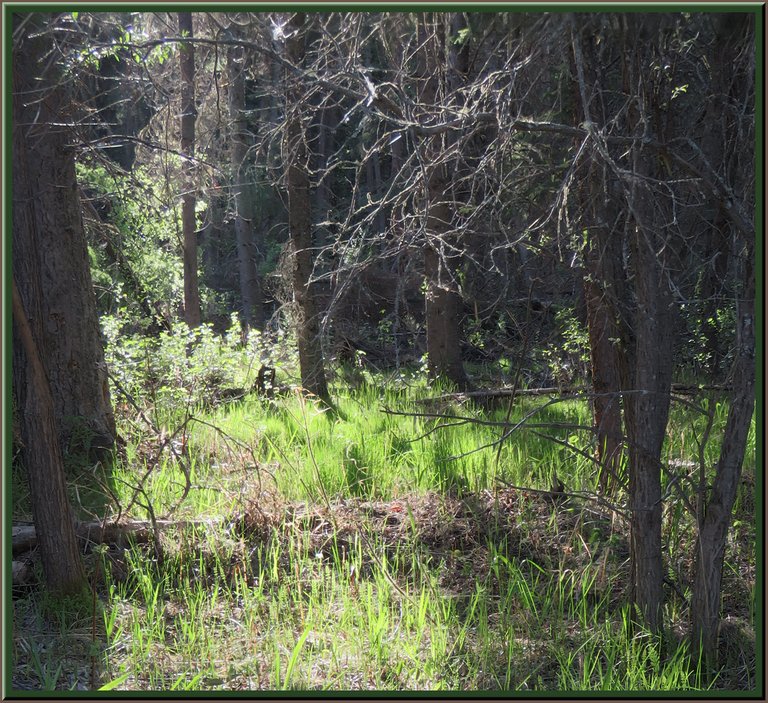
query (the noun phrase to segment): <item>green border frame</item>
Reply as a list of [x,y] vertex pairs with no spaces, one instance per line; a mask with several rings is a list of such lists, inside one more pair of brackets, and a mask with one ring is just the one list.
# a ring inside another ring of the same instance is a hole
[[[766,697],[765,669],[759,665],[765,661],[765,477],[758,467],[765,465],[765,257],[764,158],[765,148],[764,79],[766,6],[764,2],[634,2],[622,4],[612,0],[601,2],[468,2],[320,2],[178,2],[138,3],[10,2],[2,4],[3,69],[2,74],[2,200],[3,206],[2,277],[0,300],[2,307],[2,374],[0,380],[2,391],[2,502],[4,517],[2,525],[2,641],[11,636],[10,624],[12,615],[10,562],[12,558],[10,496],[11,490],[10,472],[6,470],[11,460],[11,373],[12,355],[9,351],[12,333],[10,283],[12,276],[11,215],[12,113],[10,91],[12,83],[12,13],[58,11],[76,7],[78,11],[120,10],[143,11],[164,11],[186,7],[197,11],[228,10],[281,11],[301,9],[314,12],[328,12],[341,10],[368,11],[418,11],[435,9],[466,8],[471,12],[676,12],[742,12],[755,14],[755,267],[756,289],[755,312],[755,371],[756,393],[754,418],[756,429],[756,546],[755,619],[756,641],[756,688],[752,691],[714,691],[705,697],[760,700]],[[331,697],[325,692],[198,692],[64,691],[55,693],[28,691],[10,693],[11,648],[5,646],[0,666],[2,670],[2,698],[23,700],[38,699],[144,699],[233,699],[242,698],[307,700]],[[500,699],[502,692],[364,692],[338,691],[332,697],[353,699],[444,698]],[[608,692],[527,692],[518,698],[541,699],[613,699],[615,695]],[[702,694],[651,691],[621,697],[627,699],[700,699]]]

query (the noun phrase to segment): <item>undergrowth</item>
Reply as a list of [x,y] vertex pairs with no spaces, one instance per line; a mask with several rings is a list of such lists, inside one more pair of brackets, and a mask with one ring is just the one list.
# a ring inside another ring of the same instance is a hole
[[[270,400],[249,391],[254,371],[219,353],[218,382],[243,387],[230,402],[183,391],[201,380],[205,363],[178,352],[179,367],[155,358],[148,383],[137,371],[147,352],[139,349],[121,375],[118,406],[124,448],[109,471],[92,468],[70,477],[72,497],[81,519],[104,516],[171,521],[154,544],[135,542],[108,545],[85,556],[95,596],[89,609],[58,608],[78,615],[62,619],[36,588],[18,592],[14,601],[13,682],[20,688],[162,690],[492,690],[687,691],[707,688],[747,690],[755,686],[754,613],[754,459],[747,461],[724,576],[723,668],[713,682],[702,676],[686,642],[694,534],[692,519],[673,497],[674,484],[696,478],[706,417],[681,404],[673,409],[665,451],[669,494],[664,513],[667,629],[659,641],[634,628],[628,601],[628,528],[620,514],[591,498],[596,484],[588,402],[579,398],[517,397],[510,412],[506,400],[494,408],[447,396],[415,377],[370,375],[356,388],[334,387],[334,408],[324,407],[290,388],[289,365],[276,364],[283,394]],[[710,471],[728,407],[712,398],[712,439],[703,452]],[[513,424],[528,419],[498,446],[508,411]],[[559,501],[547,492],[557,478],[571,495]],[[82,499],[86,488],[102,495],[101,507]],[[21,487],[13,517],[26,517]],[[612,499],[619,510],[625,499],[621,491]],[[160,370],[174,377],[158,381]]]

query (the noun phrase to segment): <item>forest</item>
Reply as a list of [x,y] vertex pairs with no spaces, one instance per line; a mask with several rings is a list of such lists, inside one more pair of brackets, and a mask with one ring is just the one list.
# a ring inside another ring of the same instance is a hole
[[762,6],[733,4],[721,9],[592,12],[571,10],[330,11],[52,11],[4,5],[6,101],[6,230],[8,350],[5,447],[6,545],[5,695],[52,691],[289,691],[490,692],[522,696],[545,692],[736,692],[764,696],[761,593],[762,406],[759,401],[762,321],[762,262],[761,145]]

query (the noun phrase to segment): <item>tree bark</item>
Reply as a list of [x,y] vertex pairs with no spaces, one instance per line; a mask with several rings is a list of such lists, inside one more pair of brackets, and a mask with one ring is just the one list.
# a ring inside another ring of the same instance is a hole
[[[436,242],[426,244],[424,251],[425,275],[427,286],[425,299],[428,372],[430,378],[447,380],[461,390],[469,389],[469,383],[464,370],[460,344],[461,297],[455,288],[456,284],[451,271],[446,270],[445,258],[440,255],[435,247],[440,245]],[[443,230],[448,208],[443,204],[430,206],[427,224],[427,230],[430,236],[437,238]]]
[[[653,191],[652,184],[664,179],[657,156],[638,140],[629,155],[633,178],[628,186],[629,230],[629,246],[634,278],[635,309],[630,387],[632,391],[625,399],[625,410],[629,465],[629,499],[631,511],[631,530],[630,549],[632,597],[647,630],[661,632],[663,597],[661,453],[668,420],[673,365],[674,309],[669,279],[671,275],[675,235],[672,227],[668,201]],[[627,36],[633,44],[625,50],[627,94],[636,96],[628,108],[628,128],[640,137],[650,129],[657,134],[663,130],[656,101],[660,96],[647,69],[646,43],[659,32],[659,20],[632,16],[627,19]],[[630,86],[640,87],[632,92]]]
[[[181,75],[181,137],[180,150],[185,156],[183,164],[184,183],[182,197],[182,219],[185,321],[191,327],[199,326],[201,320],[200,301],[198,279],[196,216],[195,212],[196,200],[194,185],[194,162],[196,109],[195,102],[195,66],[194,43],[181,43],[179,47]],[[189,38],[193,37],[192,12],[178,12],[179,34]]]
[[[661,454],[669,413],[673,360],[671,339],[674,333],[671,294],[666,276],[670,274],[663,257],[656,254],[672,246],[663,237],[662,218],[658,218],[658,204],[646,185],[638,186],[632,196],[636,216],[631,223],[631,251],[635,264],[635,295],[637,306],[634,324],[634,350],[631,388],[634,392],[625,397],[630,480],[631,530],[631,561],[633,600],[640,610],[646,627],[653,632],[661,631],[663,598]],[[650,156],[638,153],[635,157],[635,172],[651,175]]]
[[603,493],[612,493],[621,483],[621,467],[623,451],[623,429],[621,409],[622,372],[620,368],[625,358],[621,350],[614,310],[607,299],[610,282],[602,265],[616,253],[605,251],[619,238],[600,225],[591,228],[584,255],[585,273],[583,280],[584,295],[586,303],[592,385],[594,396],[592,400],[593,423],[595,430],[597,458],[600,464],[599,490]]
[[247,173],[246,160],[248,145],[248,124],[244,114],[245,106],[245,59],[242,47],[229,48],[227,65],[229,80],[229,104],[231,127],[231,141],[230,152],[235,210],[235,227],[238,257],[240,286],[243,316],[246,330],[252,328],[262,330],[264,323],[264,315],[261,283],[258,272],[258,247],[255,239],[254,216],[251,201],[246,192]]
[[[286,96],[287,123],[285,129],[284,153],[287,169],[289,235],[292,252],[292,282],[297,311],[297,337],[301,378],[303,388],[327,403],[331,402],[326,380],[320,330],[320,314],[317,304],[317,286],[311,282],[314,262],[310,189],[308,166],[309,153],[305,130],[302,124],[302,96],[295,77],[286,72],[287,91]],[[290,22],[291,34],[286,40],[286,52],[288,60],[295,66],[303,65],[305,54],[304,13],[295,13]]]
[[[712,670],[717,662],[722,572],[727,535],[731,522],[731,515],[741,476],[748,434],[753,412],[755,397],[754,310],[754,280],[749,252],[748,257],[747,287],[737,305],[737,352],[734,371],[734,387],[710,499],[705,502],[705,513],[698,516],[699,530],[696,553],[696,562],[691,609],[693,652],[700,646],[708,669]],[[753,252],[751,245],[746,250]]]
[[23,413],[21,427],[24,464],[27,471],[36,535],[47,585],[51,591],[61,594],[76,594],[86,586],[85,573],[74,530],[73,517],[67,494],[63,462],[56,425],[53,399],[43,363],[14,278],[12,285],[12,304],[16,335],[25,358],[23,363],[14,368],[16,378],[23,381],[25,401],[20,407]]
[[[755,400],[755,285],[754,268],[755,246],[754,234],[743,237],[725,219],[725,213],[718,209],[712,233],[715,240],[720,240],[721,259],[725,259],[726,238],[735,245],[732,250],[741,283],[733,292],[736,299],[735,357],[732,370],[733,386],[726,426],[710,495],[700,495],[698,503],[703,508],[697,517],[698,533],[691,611],[691,640],[693,652],[701,651],[709,675],[717,667],[722,575],[727,537],[741,476]],[[749,192],[754,172],[754,164],[740,159],[737,164],[728,154],[729,150],[738,153],[752,148],[754,136],[751,130],[742,131],[737,121],[753,113],[754,74],[751,61],[743,59],[754,40],[753,17],[724,14],[714,26],[716,39],[710,60],[713,77],[713,112],[722,126],[722,139],[708,134],[703,148],[709,162],[721,170],[733,192],[741,193],[746,202],[751,202]],[[708,303],[711,310],[717,309],[715,295]]]
[[[623,429],[620,391],[625,389],[629,371],[625,351],[621,309],[627,293],[622,259],[623,219],[618,205],[621,196],[597,154],[586,154],[585,174],[580,184],[578,206],[582,208],[583,260],[582,284],[585,302],[590,354],[590,366],[593,390],[592,409],[596,440],[596,454],[600,465],[599,490],[603,493],[612,493],[623,482],[620,473],[623,451]],[[590,104],[586,86],[598,85],[598,67],[613,64],[612,43],[604,41],[597,43],[589,25],[572,34],[576,77],[575,90],[575,124],[590,123],[596,120],[603,130],[609,118],[605,113],[605,96],[601,94]]]
[[[116,431],[110,395],[75,174],[74,154],[69,129],[61,124],[71,121],[72,104],[64,82],[60,79],[57,62],[48,56],[53,47],[52,38],[43,32],[52,21],[51,15],[40,14],[29,26],[27,36],[14,47],[12,67],[13,93],[12,214],[13,272],[50,388],[58,440],[63,452],[72,447],[70,440],[83,437],[83,428],[89,434],[88,443],[96,456],[103,458],[114,445]],[[14,389],[20,407],[34,408],[26,397],[25,353],[19,345],[13,344]]]

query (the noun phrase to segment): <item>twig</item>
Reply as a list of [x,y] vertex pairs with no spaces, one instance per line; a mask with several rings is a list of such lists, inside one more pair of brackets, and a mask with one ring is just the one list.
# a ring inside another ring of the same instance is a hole
[[[631,508],[624,508],[611,503],[600,496],[596,494],[585,492],[578,492],[558,491],[556,495],[560,496],[578,498],[590,501],[608,509],[629,522],[630,516]],[[497,481],[507,487],[516,490],[535,493],[551,497],[553,494],[551,490],[545,490],[518,486],[510,483],[497,476]]]

